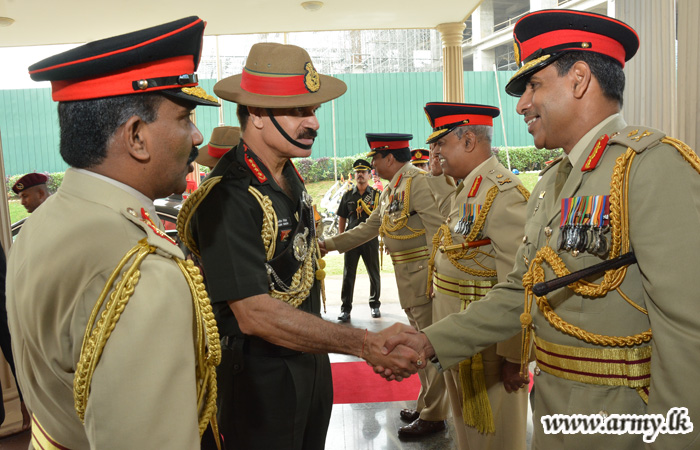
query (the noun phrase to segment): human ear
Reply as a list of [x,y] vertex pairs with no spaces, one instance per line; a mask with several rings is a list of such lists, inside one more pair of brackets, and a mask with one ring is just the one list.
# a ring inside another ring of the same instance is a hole
[[592,75],[591,70],[589,65],[583,61],[578,61],[570,68],[568,75],[572,81],[573,96],[578,99],[583,97],[588,90],[591,83]]
[[128,153],[135,159],[141,162],[149,161],[150,155],[147,144],[148,138],[148,124],[142,120],[139,116],[134,115],[128,119],[126,123],[122,125],[113,138],[121,139],[126,145]]
[[264,109],[257,107],[252,107],[248,106],[249,116],[249,123],[252,124],[255,128],[259,129],[263,128],[263,119],[262,121]]

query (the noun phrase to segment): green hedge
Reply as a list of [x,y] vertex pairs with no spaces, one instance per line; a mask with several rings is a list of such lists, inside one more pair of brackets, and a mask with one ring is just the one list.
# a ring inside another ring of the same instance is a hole
[[[510,158],[511,168],[521,172],[542,170],[547,162],[557,157],[562,153],[561,149],[551,150],[537,149],[533,146],[527,147],[510,147],[508,151]],[[295,160],[295,164],[300,173],[307,183],[311,183],[334,179],[334,173],[333,158],[324,157],[319,159],[303,158]],[[337,158],[338,172],[338,177],[342,176],[346,178],[352,171],[352,164],[356,159],[363,158],[365,154],[359,154],[354,156]],[[504,166],[508,167],[506,153],[503,148],[493,147],[493,152]]]
[[[49,177],[47,184],[48,189],[51,194],[55,193],[58,188],[61,184],[64,176],[64,172],[58,172],[54,173],[42,172]],[[12,189],[12,186],[25,174],[23,174],[6,177],[6,189],[8,198],[19,198]]]
[[[545,149],[537,149],[533,146],[527,147],[509,147],[508,150],[510,161],[511,169],[516,169],[521,172],[528,171],[537,171],[542,170],[547,162],[562,154],[562,149],[549,150]],[[494,147],[492,150],[502,164],[507,168],[508,166],[508,159],[504,148]]]

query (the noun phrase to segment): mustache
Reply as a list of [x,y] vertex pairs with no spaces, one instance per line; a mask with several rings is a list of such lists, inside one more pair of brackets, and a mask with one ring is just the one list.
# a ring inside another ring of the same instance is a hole
[[194,161],[198,156],[199,152],[198,148],[193,146],[193,147],[187,161],[187,165],[188,165],[194,162]]
[[318,134],[316,130],[309,128],[305,128],[297,137],[297,139],[314,139],[316,138]]

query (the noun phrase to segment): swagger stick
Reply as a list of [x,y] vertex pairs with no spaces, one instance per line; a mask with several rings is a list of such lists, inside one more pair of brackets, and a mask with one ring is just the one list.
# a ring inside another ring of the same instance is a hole
[[540,297],[547,294],[552,291],[568,285],[589,276],[610,270],[616,269],[624,266],[633,264],[637,262],[634,252],[630,252],[612,259],[608,260],[552,280],[538,283],[532,287],[532,291],[536,296]]

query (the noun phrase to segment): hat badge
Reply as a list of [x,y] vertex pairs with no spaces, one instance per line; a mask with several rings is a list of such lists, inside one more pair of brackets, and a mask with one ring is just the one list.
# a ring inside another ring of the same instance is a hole
[[519,47],[516,41],[513,42],[514,50],[514,58],[517,66],[519,66],[521,62],[520,58],[520,54]]
[[415,154],[415,157],[418,159],[422,158],[422,153],[419,151],[418,150]]
[[317,92],[320,88],[320,78],[313,65],[311,62],[306,62],[305,67],[306,73],[304,79],[304,83],[306,88],[309,92],[313,93]]
[[22,190],[24,189],[24,185],[21,183],[17,183],[16,186],[17,190],[21,191]]

